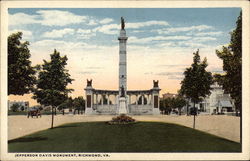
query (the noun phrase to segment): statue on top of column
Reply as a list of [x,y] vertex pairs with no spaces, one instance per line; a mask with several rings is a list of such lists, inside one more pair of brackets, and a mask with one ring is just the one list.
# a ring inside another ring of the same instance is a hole
[[125,27],[125,22],[123,17],[121,17],[121,29],[124,29]]

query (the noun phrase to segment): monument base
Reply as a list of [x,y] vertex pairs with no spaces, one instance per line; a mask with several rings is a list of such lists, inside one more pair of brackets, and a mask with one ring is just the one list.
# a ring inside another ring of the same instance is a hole
[[85,110],[85,114],[94,114],[93,109],[91,108],[86,108]]
[[120,97],[119,100],[119,105],[118,114],[127,114],[126,102],[126,98],[124,97]]

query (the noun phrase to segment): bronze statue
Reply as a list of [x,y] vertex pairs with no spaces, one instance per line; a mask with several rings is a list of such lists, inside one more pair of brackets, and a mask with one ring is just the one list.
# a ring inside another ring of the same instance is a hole
[[121,93],[120,97],[125,97],[125,91],[123,85],[121,88]]
[[91,87],[92,85],[92,79],[90,80],[87,79],[87,86]]
[[125,27],[125,22],[123,17],[121,17],[121,29],[124,29]]
[[152,87],[156,88],[160,86],[158,86],[159,81],[157,80],[158,81],[153,80],[153,84],[154,86]]

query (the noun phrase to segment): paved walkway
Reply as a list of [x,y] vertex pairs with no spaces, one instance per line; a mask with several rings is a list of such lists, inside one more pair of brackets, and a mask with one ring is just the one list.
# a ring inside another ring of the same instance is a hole
[[[222,137],[238,142],[240,142],[240,118],[233,116],[204,115],[202,116],[196,116],[196,129],[203,131]],[[51,115],[44,115],[40,118],[28,118],[25,116],[8,116],[8,138],[9,140],[23,136],[29,134],[42,130],[50,128],[51,124]],[[105,115],[56,115],[54,121],[54,126],[58,126],[66,123],[77,122],[105,121],[111,120],[111,118],[115,116]],[[166,115],[148,116],[141,116],[133,116],[136,120],[141,121],[157,121],[163,122],[174,123],[189,127],[193,127],[193,116],[170,116]]]

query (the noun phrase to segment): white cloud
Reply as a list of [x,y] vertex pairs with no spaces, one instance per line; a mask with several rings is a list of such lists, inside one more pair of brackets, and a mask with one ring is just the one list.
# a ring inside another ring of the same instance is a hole
[[[157,25],[164,26],[168,26],[169,24],[165,21],[147,21],[145,22],[129,23],[125,23],[125,28],[130,29],[136,29],[145,27],[150,26]],[[106,34],[118,34],[118,29],[119,31],[120,25],[118,24],[108,24],[106,25],[105,25],[95,28],[94,31],[98,31]]]
[[101,32],[107,34],[118,34],[119,25],[117,24],[111,24],[107,25],[104,25],[100,27],[95,28],[93,31],[95,32],[96,31]]
[[187,40],[191,38],[192,37],[184,36],[156,36],[154,37],[139,38],[135,37],[129,37],[129,43],[134,43],[141,44],[150,42],[154,41],[158,41],[173,40]]
[[36,12],[41,15],[42,20],[40,21],[42,25],[51,26],[64,26],[70,24],[75,24],[83,22],[86,22],[84,21],[88,18],[86,16],[82,16],[76,15],[72,13],[67,11],[53,10],[40,10]]
[[126,25],[126,28],[130,28],[134,29],[150,26],[155,25],[164,26],[168,26],[169,24],[165,21],[148,21],[144,22],[132,23],[128,23],[124,24]]
[[222,35],[223,32],[219,31],[215,32],[207,32],[199,33],[195,33],[195,36],[217,36]]
[[80,53],[87,50],[93,50],[98,51],[96,50],[102,51],[103,49],[110,48],[110,46],[103,46],[90,44],[82,42],[74,42],[68,41],[56,40],[47,39],[43,40],[37,41],[31,44],[31,49],[38,51],[45,51],[43,50],[49,51],[53,51],[53,49],[57,49],[58,51],[62,51],[67,53],[71,53],[73,51],[79,51]]
[[92,19],[91,18],[87,24],[87,25],[94,26],[92,25],[97,25],[98,23],[94,20]]
[[212,26],[202,25],[198,25],[198,26],[182,27],[176,27],[161,29],[153,30],[151,31],[155,31],[159,33],[160,34],[166,34],[178,32],[182,32],[195,31],[201,31],[210,29],[214,29],[213,28]]
[[96,36],[96,32],[92,31],[94,30],[88,29],[79,29],[77,30],[78,38],[83,39],[88,39],[94,36]]
[[61,38],[66,35],[70,35],[74,34],[74,29],[68,28],[64,28],[66,29],[57,30],[53,30],[49,32],[45,32],[42,36],[44,37],[51,38]]
[[114,20],[110,18],[106,18],[102,20],[101,19],[100,24],[105,24],[109,23],[113,21]]
[[205,48],[209,46],[207,45],[205,45],[201,43],[192,41],[181,41],[180,43],[179,41],[177,45],[186,47],[195,48]]
[[89,18],[86,16],[82,16],[76,15],[72,13],[67,11],[53,10],[40,10],[36,12],[38,14],[36,15],[30,15],[23,13],[16,13],[12,15],[10,13],[9,18],[9,25],[14,25],[33,24],[41,24],[47,26],[63,26],[71,24],[76,24],[84,22]]
[[39,23],[37,20],[38,16],[36,15],[30,15],[23,13],[18,13],[11,15],[10,13],[9,18],[9,25],[22,25],[26,24]]
[[33,35],[31,31],[20,29],[14,29],[16,30],[11,30],[9,31],[9,35],[13,33],[22,32],[23,33],[22,38],[24,40],[28,40],[33,38]]
[[208,41],[213,41],[217,39],[213,37],[196,37],[192,39],[195,41],[203,42]]

